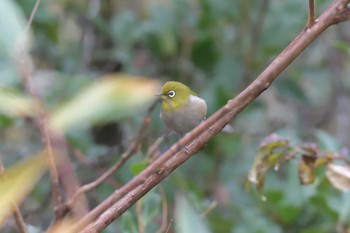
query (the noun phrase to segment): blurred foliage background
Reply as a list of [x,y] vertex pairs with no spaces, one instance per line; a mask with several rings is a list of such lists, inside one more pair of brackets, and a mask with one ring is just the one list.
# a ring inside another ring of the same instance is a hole
[[[317,142],[325,151],[338,151],[350,147],[350,23],[346,22],[327,30],[284,72],[272,86],[232,122],[234,133],[222,133],[214,138],[201,152],[179,168],[138,204],[113,223],[103,232],[156,232],[161,228],[163,215],[167,212],[166,227],[173,219],[169,232],[192,232],[279,233],[298,232],[307,233],[346,232],[350,224],[350,196],[331,187],[320,168],[315,184],[301,187],[298,179],[297,164],[292,161],[284,165],[277,171],[269,172],[263,192],[267,199],[263,202],[261,193],[253,189],[248,194],[243,185],[262,137],[276,131],[294,142]],[[304,28],[307,16],[307,0],[143,0],[105,0],[69,1],[41,1],[25,40],[30,56],[26,57],[34,67],[33,80],[49,114],[79,94],[83,88],[93,81],[97,82],[103,75],[118,72],[151,77],[160,81],[173,80],[184,82],[207,100],[209,116],[247,86],[294,38]],[[66,133],[73,165],[82,183],[90,182],[110,166],[127,147],[139,128],[145,111],[139,111],[131,116],[111,121],[103,121],[94,126],[76,127]],[[35,4],[36,0],[1,0],[0,6],[0,97],[9,90],[25,101],[29,98],[24,85],[23,73],[19,58],[15,56],[19,40],[25,31],[25,26]],[[14,112],[5,108],[2,103],[0,119],[0,156],[6,167],[35,154],[42,148],[41,135],[30,116],[34,109]],[[159,107],[152,115],[152,128],[143,142],[141,150],[120,170],[110,180],[88,195],[91,208],[109,195],[117,187],[134,177],[130,167],[143,161],[148,148],[163,132],[163,126],[158,117]],[[53,216],[49,178],[42,178],[32,193],[21,206],[26,223],[45,230]],[[324,11],[331,1],[316,1],[318,13]],[[75,155],[78,150],[91,165],[86,167]],[[14,223],[9,221],[3,230],[14,233]],[[171,142],[161,144],[162,151],[170,146]]]

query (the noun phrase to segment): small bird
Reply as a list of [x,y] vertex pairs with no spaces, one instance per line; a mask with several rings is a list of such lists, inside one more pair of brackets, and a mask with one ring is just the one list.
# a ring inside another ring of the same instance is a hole
[[200,98],[187,86],[179,82],[171,81],[167,81],[161,89],[161,94],[160,94],[162,102],[161,108],[160,117],[168,128],[178,133],[182,136],[190,131],[198,125],[205,119],[207,111],[207,107],[206,103],[204,99]]

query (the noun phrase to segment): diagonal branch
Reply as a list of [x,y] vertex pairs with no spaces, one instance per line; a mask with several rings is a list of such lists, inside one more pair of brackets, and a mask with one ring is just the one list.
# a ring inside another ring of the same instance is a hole
[[[144,195],[163,180],[169,174],[193,155],[201,149],[217,134],[223,129],[225,125],[229,122],[271,85],[271,84],[284,69],[295,60],[296,57],[306,48],[325,30],[330,26],[335,23],[337,17],[343,12],[350,0],[335,0],[330,6],[319,18],[312,27],[307,30],[303,30],[285,50],[258,76],[256,80],[252,83],[236,97],[232,99],[224,106],[185,136],[151,164],[147,168],[118,190],[112,194],[75,225],[72,230],[75,232],[79,231],[84,233],[99,232],[107,226],[134,204]],[[183,152],[182,148],[186,145],[188,150]]]
[[334,18],[333,23],[334,24],[338,24],[345,21],[349,21],[350,19],[350,6],[346,5],[344,7],[340,8],[340,11],[338,15]]

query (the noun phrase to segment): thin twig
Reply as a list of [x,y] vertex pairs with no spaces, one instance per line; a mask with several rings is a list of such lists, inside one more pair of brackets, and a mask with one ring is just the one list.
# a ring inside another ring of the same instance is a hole
[[165,232],[167,228],[168,210],[168,205],[166,195],[164,190],[160,185],[160,187],[159,189],[162,201],[162,223],[160,229],[155,233],[160,233]]
[[26,24],[26,26],[24,32],[25,33],[27,33],[30,28],[33,21],[35,15],[41,2],[41,0],[37,0],[34,7],[28,20]]
[[214,201],[207,207],[209,208],[207,208],[201,213],[199,217],[201,218],[205,218],[208,214],[216,208],[218,203],[216,202],[218,201]]
[[[18,57],[23,73],[25,80],[25,85],[33,100],[35,104],[35,108],[37,113],[37,118],[36,120],[40,130],[42,136],[42,140],[45,146],[45,149],[47,152],[50,168],[51,182],[52,182],[53,190],[52,192],[54,204],[56,206],[60,206],[62,202],[62,198],[60,192],[58,173],[55,159],[53,153],[50,135],[49,133],[48,124],[45,111],[43,105],[37,92],[33,84],[32,71],[31,66],[26,58],[25,45],[20,45]],[[31,25],[41,0],[37,0],[30,17],[26,25],[24,33],[22,36],[26,36],[27,32]]]
[[[12,204],[13,212],[16,224],[20,233],[28,233],[25,222],[24,221],[23,217],[17,204],[18,203],[13,202]],[[4,173],[5,169],[1,160],[0,161],[0,175]]]
[[165,232],[166,233],[168,233],[170,230],[171,224],[172,226],[173,219],[170,219],[169,225],[168,226]]
[[315,23],[315,5],[314,0],[309,0],[308,11],[308,17],[307,26],[306,24],[307,29],[311,28]]
[[16,224],[20,233],[28,233],[27,228],[22,215],[18,206],[19,205],[13,204],[14,216]]
[[143,204],[141,200],[139,200],[136,204],[136,212],[138,228],[138,233],[143,233],[145,232],[145,228],[142,217],[142,210]]
[[62,198],[60,193],[59,178],[56,163],[53,152],[51,139],[49,131],[47,119],[45,111],[40,99],[35,88],[33,84],[32,73],[28,63],[24,61],[24,56],[20,56],[20,62],[22,66],[25,79],[25,85],[33,100],[34,101],[37,114],[37,123],[39,127],[42,136],[42,140],[45,146],[45,149],[47,152],[50,167],[51,183],[52,181],[53,190],[52,192],[54,204],[56,206],[60,206],[62,202]]
[[165,134],[163,134],[163,135],[157,138],[149,148],[147,152],[145,157],[150,159],[151,160],[155,157],[157,157],[157,155],[160,155],[160,152],[156,154],[155,152],[159,149],[159,145],[163,142],[165,138]]

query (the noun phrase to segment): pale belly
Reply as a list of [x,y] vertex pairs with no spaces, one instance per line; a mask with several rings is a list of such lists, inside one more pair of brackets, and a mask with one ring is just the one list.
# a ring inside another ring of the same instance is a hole
[[161,112],[160,116],[163,120],[167,126],[167,127],[176,132],[182,135],[190,131],[198,125],[205,119],[207,108],[206,104],[204,100],[194,96],[191,97],[189,104],[185,105],[182,109],[174,111],[170,114],[165,112]]

